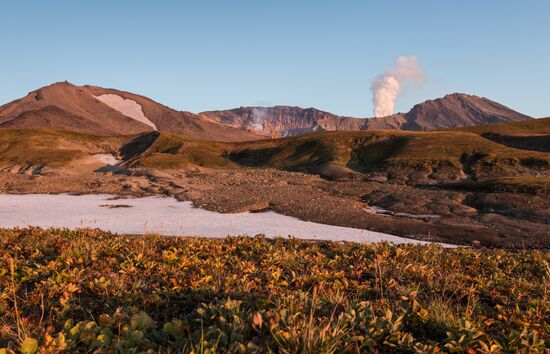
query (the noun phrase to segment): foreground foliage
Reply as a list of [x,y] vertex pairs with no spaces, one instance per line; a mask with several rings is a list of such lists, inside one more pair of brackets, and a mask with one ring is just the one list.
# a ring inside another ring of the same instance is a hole
[[93,230],[0,230],[0,349],[0,353],[20,352],[27,353],[60,351],[139,352],[280,352],[285,353],[304,352],[319,353],[376,351],[383,352],[543,352],[548,349],[550,302],[548,295],[549,273],[548,255],[538,251],[514,253],[498,250],[444,249],[437,246],[425,246],[376,244],[372,245],[242,237],[223,239],[140,237],[124,237]]

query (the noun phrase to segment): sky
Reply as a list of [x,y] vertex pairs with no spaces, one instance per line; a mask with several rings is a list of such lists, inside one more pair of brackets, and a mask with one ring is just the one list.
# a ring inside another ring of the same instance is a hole
[[550,116],[550,1],[508,1],[498,0],[470,1],[322,1],[263,1],[259,0],[193,1],[73,1],[39,1],[19,0],[0,3],[0,104],[6,103],[42,86],[66,80],[79,85],[88,84],[119,89],[144,95],[173,108],[194,112],[254,105],[292,105],[317,108],[341,115],[368,117],[373,115],[371,80],[392,66],[399,56],[416,56],[426,75],[422,84],[407,85],[398,96],[395,111],[408,111],[414,104],[455,92],[462,92],[487,97],[533,117]]

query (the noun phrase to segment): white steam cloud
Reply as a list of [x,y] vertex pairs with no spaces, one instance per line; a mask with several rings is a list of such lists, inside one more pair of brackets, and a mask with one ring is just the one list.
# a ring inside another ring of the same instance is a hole
[[373,95],[374,113],[374,117],[382,117],[392,114],[397,96],[401,89],[401,83],[404,81],[410,81],[419,83],[423,81],[425,77],[424,73],[420,66],[416,56],[401,56],[396,61],[393,67],[389,69],[384,73],[374,78],[371,84],[371,90]]

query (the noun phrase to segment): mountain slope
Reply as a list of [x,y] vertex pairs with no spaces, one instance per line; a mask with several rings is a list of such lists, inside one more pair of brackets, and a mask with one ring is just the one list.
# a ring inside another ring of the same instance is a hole
[[226,141],[239,141],[257,139],[257,135],[251,132],[226,126],[212,122],[192,113],[177,111],[142,96],[122,91],[91,86],[76,86],[66,82],[61,82],[30,92],[27,96],[4,105],[0,107],[0,128],[46,128],[109,136],[135,134],[155,130],[177,133],[191,138]]
[[530,117],[515,111],[503,105],[486,98],[458,93],[454,93],[438,99],[426,101],[416,105],[408,112],[404,114],[401,113],[386,117],[368,119],[365,129],[368,129],[428,130],[464,127],[497,123],[521,121],[532,119]]
[[207,120],[199,115],[190,112],[182,111],[177,111],[154,101],[146,97],[139,95],[114,89],[109,89],[93,86],[84,86],[91,94],[97,97],[104,95],[116,95],[128,100],[132,100],[141,106],[143,113],[156,127],[159,131],[180,134],[191,138],[208,140],[225,141],[233,141],[256,140],[260,136],[248,130],[239,129]]
[[27,96],[4,105],[0,107],[0,128],[46,128],[68,130],[79,132],[104,135],[133,134],[148,131],[149,127],[119,112],[100,102],[84,89],[68,83],[57,83],[29,93]]

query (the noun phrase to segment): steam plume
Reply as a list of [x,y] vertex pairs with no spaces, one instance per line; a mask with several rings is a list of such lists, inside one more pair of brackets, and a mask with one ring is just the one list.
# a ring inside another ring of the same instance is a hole
[[371,85],[371,90],[373,95],[374,113],[375,117],[387,116],[392,114],[397,96],[401,89],[401,82],[405,81],[422,82],[425,77],[424,73],[420,66],[416,56],[400,56],[392,67],[382,74],[373,78]]

